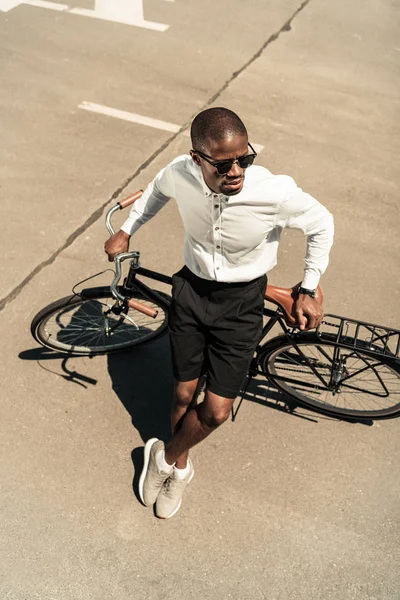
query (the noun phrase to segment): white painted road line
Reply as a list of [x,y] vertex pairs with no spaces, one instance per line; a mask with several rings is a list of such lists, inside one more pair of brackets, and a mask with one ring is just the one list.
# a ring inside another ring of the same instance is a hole
[[0,11],[3,12],[7,12],[21,4],[22,4],[22,2],[18,0],[0,0]]
[[116,118],[154,128],[175,133],[180,130],[180,126],[159,120],[129,112],[85,101],[78,106],[78,108]]
[[[77,107],[85,110],[97,113],[142,125],[147,126],[169,132],[176,133],[181,129],[181,126],[126,111],[121,110],[94,103],[84,101]],[[264,149],[264,145],[253,143],[252,144],[256,152],[259,153]],[[190,138],[190,133],[188,129],[184,129],[183,135]]]
[[69,5],[58,3],[51,2],[43,0],[24,0],[23,4],[25,4],[37,7],[42,8],[59,11],[62,12],[66,12],[70,11],[70,9]]
[[73,8],[70,12],[78,15],[130,25],[136,26],[162,32],[166,31],[169,26],[164,24],[144,20],[143,0],[96,0],[94,10],[78,8]]
[[169,26],[165,24],[144,20],[143,0],[95,0],[95,6],[94,10],[72,7],[68,5],[44,0],[0,0],[0,11],[6,12],[22,4],[26,4],[40,8],[48,9],[103,20],[144,28],[156,31],[163,32],[167,30]]

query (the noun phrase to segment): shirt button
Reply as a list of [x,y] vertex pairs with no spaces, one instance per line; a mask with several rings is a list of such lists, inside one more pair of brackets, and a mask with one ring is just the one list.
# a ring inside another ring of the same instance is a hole
[[222,247],[219,245],[217,245],[216,248],[219,249]]
[[221,268],[218,266],[217,265],[216,270],[219,270]]
[[217,204],[213,206],[215,207],[214,208],[218,209],[219,207],[219,205]]
[[215,229],[217,232],[220,228],[219,227],[215,227]]

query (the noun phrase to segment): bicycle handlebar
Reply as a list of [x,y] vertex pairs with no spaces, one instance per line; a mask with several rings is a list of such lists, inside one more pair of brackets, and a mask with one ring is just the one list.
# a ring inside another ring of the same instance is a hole
[[[128,258],[138,260],[140,252],[134,251],[130,252],[120,253],[114,257],[114,261],[116,270],[114,279],[110,286],[113,296],[122,302],[123,302],[127,299],[118,291],[118,284],[122,274],[121,263]],[[135,193],[120,201],[107,212],[106,219],[106,224],[108,231],[112,236],[115,232],[111,223],[111,217],[117,210],[121,210],[132,204],[142,196],[143,190],[138,190]],[[141,312],[153,318],[157,316],[159,312],[132,298],[128,300],[128,306]]]
[[112,216],[116,211],[121,210],[132,204],[142,196],[144,190],[139,190],[135,192],[135,193],[120,201],[114,206],[109,209],[106,216],[106,226],[110,234],[113,235],[115,231],[112,226],[111,221]]
[[143,193],[143,192],[142,188],[130,196],[118,202],[120,209],[126,208],[128,206],[132,204],[141,197]]

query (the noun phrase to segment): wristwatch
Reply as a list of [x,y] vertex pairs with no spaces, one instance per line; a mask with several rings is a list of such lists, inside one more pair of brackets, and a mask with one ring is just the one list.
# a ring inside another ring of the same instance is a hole
[[313,290],[301,287],[298,289],[298,293],[300,294],[304,294],[310,296],[311,298],[315,298],[316,292],[315,288],[314,290]]

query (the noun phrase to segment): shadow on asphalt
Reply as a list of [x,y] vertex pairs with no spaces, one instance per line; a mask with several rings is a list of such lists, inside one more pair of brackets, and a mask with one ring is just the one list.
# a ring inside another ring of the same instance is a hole
[[[158,339],[130,351],[108,355],[108,368],[113,390],[131,417],[133,425],[138,431],[144,442],[153,437],[168,439],[170,434],[169,415],[172,397],[173,379],[168,336]],[[262,378],[253,378],[243,396],[243,400],[259,404],[268,408],[284,412],[295,417],[309,420],[316,423],[320,420],[331,420],[346,421],[346,419],[332,417],[302,409],[295,400],[279,391]],[[68,367],[68,362],[72,357],[46,348],[39,347],[19,352],[18,357],[23,360],[35,360],[41,368],[70,382],[75,383],[85,388],[98,384],[96,380]],[[61,372],[42,363],[61,360]],[[374,422],[369,419],[348,421],[371,426]],[[240,405],[240,397],[235,402],[233,414],[236,418]],[[75,363],[81,357],[73,356]]]
[[133,425],[137,430],[144,442],[153,437],[168,439],[170,432],[170,411],[173,388],[173,379],[168,337],[164,336],[160,339],[127,352],[116,354],[111,354],[107,357],[109,374],[111,379],[113,390],[131,417]]
[[[168,336],[164,336],[161,338],[127,352],[116,354],[109,354],[108,359],[108,368],[114,392],[131,417],[132,423],[144,442],[153,437],[168,440],[170,433],[170,412],[173,389],[173,378]],[[134,468],[133,491],[139,501],[138,484],[143,465],[143,445],[132,450],[131,456]]]
[[[173,378],[168,335],[147,344],[126,352],[107,355],[108,369],[114,392],[131,417],[132,423],[144,442],[153,437],[168,440],[170,433],[170,411],[173,388]],[[316,423],[323,419],[338,420],[326,416],[301,409],[294,400],[278,391],[263,378],[254,378],[250,383],[242,400],[253,402],[272,409],[284,412],[289,415]],[[96,380],[68,367],[69,356],[43,348],[36,348],[20,352],[19,357],[23,360],[36,360],[41,368],[85,388],[98,384]],[[138,499],[138,482],[143,463],[143,446],[132,450],[131,456],[134,468],[133,490]],[[236,420],[241,402],[237,398],[232,415]],[[58,369],[50,368],[49,362],[62,360]],[[373,421],[357,421],[366,425],[372,425]],[[73,356],[75,365],[80,357]]]
[[[311,422],[317,423],[321,420],[339,421],[370,426],[374,425],[372,419],[347,419],[344,417],[337,417],[321,414],[304,408],[296,402],[296,400],[278,390],[262,377],[252,379],[243,397],[243,400],[249,401],[284,412],[291,416],[307,420]],[[240,399],[236,401],[236,413],[234,408],[233,414],[235,418],[240,407]]]
[[[90,385],[96,385],[98,381],[74,370],[70,370],[67,365],[71,357],[63,353],[59,353],[46,348],[41,347],[37,348],[26,350],[19,353],[19,358],[23,360],[33,360],[37,361],[39,367],[57,376],[61,377],[67,381],[71,382],[86,388]],[[43,361],[54,361],[58,359],[61,360],[61,373],[43,364]],[[74,359],[78,359],[79,357],[74,356]]]
[[[144,442],[153,437],[167,439],[170,435],[170,411],[173,387],[173,379],[168,336],[164,336],[158,340],[123,353],[107,355],[108,370],[114,391],[117,397],[131,417],[132,423]],[[56,376],[86,388],[97,384],[97,380],[84,375],[79,367],[79,372],[68,367],[68,361],[73,359],[75,365],[79,365],[79,356],[70,356],[44,348],[39,347],[19,352],[19,358],[23,360],[37,361],[39,367]],[[133,490],[139,500],[138,483],[143,464],[143,445],[134,449],[131,454],[134,469]]]

